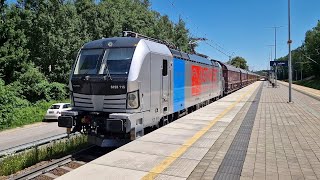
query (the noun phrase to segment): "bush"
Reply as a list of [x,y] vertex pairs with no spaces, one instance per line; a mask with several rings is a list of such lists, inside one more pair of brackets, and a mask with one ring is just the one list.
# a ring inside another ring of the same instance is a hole
[[42,121],[45,114],[47,110],[51,105],[59,100],[64,100],[67,96],[66,86],[63,84],[55,82],[49,83],[41,72],[31,64],[25,64],[23,69],[16,81],[6,86],[5,83],[0,77],[0,130],[24,125]]
[[49,89],[48,94],[50,98],[56,100],[60,100],[64,99],[68,97],[67,90],[66,92],[67,87],[66,85],[56,82],[54,82],[49,84],[49,88],[47,89]]
[[63,84],[55,82],[51,83],[45,81],[40,83],[35,86],[35,90],[37,93],[38,99],[49,101],[52,100],[61,100],[66,98],[67,96],[66,90],[66,86]]
[[[64,85],[58,83],[54,83],[50,84],[47,82],[46,88],[42,88],[44,90],[44,93],[47,98],[43,98],[46,100],[39,101],[35,103],[30,103],[26,100],[18,97],[21,90],[20,85],[22,85],[17,82],[8,86],[4,86],[4,81],[0,79],[0,130],[11,128],[42,121],[45,114],[47,110],[52,104],[57,102],[57,100],[53,100],[49,101],[53,97],[60,100],[66,96],[66,93],[64,89]],[[35,93],[41,88],[34,88]]]
[[0,130],[11,126],[12,121],[12,116],[15,110],[16,109],[26,107],[29,105],[29,102],[25,100],[18,97],[16,92],[12,91],[10,87],[4,85],[4,82],[1,78],[0,80]]
[[[3,117],[0,124],[0,131],[6,129],[17,127],[42,121],[46,112],[51,105],[58,102],[59,101],[50,101],[48,102],[44,101],[40,101],[34,104],[30,104],[29,106],[17,108],[10,108],[6,107],[2,110],[0,112],[0,116],[2,111],[2,117]],[[63,100],[63,102],[68,102],[68,100]]]
[[40,100],[50,101],[51,100],[61,100],[66,98],[67,96],[66,90],[66,86],[63,84],[55,82],[51,83],[47,81],[44,75],[40,72],[38,68],[35,68],[33,64],[32,63],[30,64],[25,64],[25,66],[23,70],[19,75],[19,76],[16,81],[12,83],[9,85],[11,89],[15,94],[20,96],[25,99],[26,99],[32,103],[34,103]]
[[320,79],[310,79],[312,80],[308,80],[298,81],[294,83],[296,84],[312,88],[320,90]]
[[26,66],[23,70],[23,71],[19,76],[16,82],[12,83],[12,86],[16,87],[24,98],[31,102],[35,102],[40,100],[44,97],[39,97],[39,94],[46,90],[44,89],[39,88],[39,84],[48,83],[46,80],[44,75],[40,72],[38,68],[35,68],[33,64],[27,64],[24,66]]
[[28,101],[25,100],[21,98],[17,97],[18,95],[19,97],[19,93],[16,92],[18,91],[11,90],[14,88],[10,86],[5,86],[4,82],[0,77],[0,107],[3,106],[4,106],[23,107],[28,105],[29,104]]

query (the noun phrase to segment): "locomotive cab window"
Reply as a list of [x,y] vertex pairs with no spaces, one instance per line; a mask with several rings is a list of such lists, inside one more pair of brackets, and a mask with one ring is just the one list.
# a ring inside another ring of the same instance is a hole
[[135,48],[114,48],[110,49],[107,49],[106,52],[106,56],[102,65],[100,74],[106,74],[110,73],[111,75],[120,74],[128,74],[129,72],[130,67],[132,58],[134,53]]
[[78,59],[74,72],[74,74],[83,74],[87,75],[104,74],[108,74],[112,75],[119,74],[126,75],[128,74],[135,48],[111,48],[106,50],[102,49],[86,49],[82,50]]
[[88,50],[82,50],[80,54],[80,56],[77,62],[74,72],[74,74],[97,74],[97,72],[99,68],[104,54],[104,50],[102,49],[90,49]]
[[163,62],[163,63],[162,67],[163,65],[162,70],[162,74],[163,76],[167,76],[168,72],[168,65],[167,60],[164,59]]

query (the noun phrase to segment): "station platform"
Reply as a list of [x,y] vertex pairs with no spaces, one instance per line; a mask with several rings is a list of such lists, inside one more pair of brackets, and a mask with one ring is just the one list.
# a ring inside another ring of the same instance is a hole
[[169,179],[177,180],[188,179],[320,179],[320,101],[317,100],[293,90],[293,97],[294,103],[287,103],[288,93],[288,88],[282,84],[277,88],[273,88],[266,82],[256,82],[173,122],[105,155],[58,178],[59,179]]
[[[295,90],[305,94],[312,97],[317,99],[320,100],[320,90],[315,89],[299,85],[296,84],[292,84],[292,88]],[[284,86],[289,86],[289,83],[287,82],[281,81],[277,81],[281,84],[286,85]]]

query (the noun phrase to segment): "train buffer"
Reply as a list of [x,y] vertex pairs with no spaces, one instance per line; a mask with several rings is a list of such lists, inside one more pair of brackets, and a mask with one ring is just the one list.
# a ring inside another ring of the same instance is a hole
[[282,84],[276,89],[271,88],[267,83],[259,81],[243,88],[227,96],[150,133],[58,178],[61,179],[175,179],[179,180],[186,179],[320,179],[320,101],[297,91],[293,91],[294,103],[287,103],[288,93],[288,88]]

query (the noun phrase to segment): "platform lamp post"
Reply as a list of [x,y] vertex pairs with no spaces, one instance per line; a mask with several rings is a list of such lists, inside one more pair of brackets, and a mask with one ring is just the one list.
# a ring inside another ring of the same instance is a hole
[[292,44],[291,35],[291,19],[290,4],[290,0],[288,0],[288,43],[287,41],[288,45],[289,53],[288,57],[289,55],[288,64],[288,68],[289,84],[289,103],[293,102],[292,101],[292,88],[291,90],[292,82],[292,70],[291,53],[291,42]]
[[[274,57],[274,61],[278,60],[277,59],[277,29],[284,27],[282,26],[274,26],[269,28],[273,28],[274,30],[274,39],[275,37],[274,42],[274,52],[275,50]],[[278,73],[277,71],[277,67],[275,67],[275,85],[277,88],[277,77]]]
[[[283,26],[278,26],[276,27],[276,26],[272,28],[274,28],[275,36],[275,45],[274,43],[275,53],[274,59],[276,62],[277,58],[277,29],[282,27]],[[276,69],[276,82],[275,83],[277,88],[277,77],[278,75],[277,70],[277,66]]]
[[[272,55],[273,47],[274,46],[276,45],[266,45],[270,47],[270,61],[274,60],[273,59]],[[276,74],[274,72],[274,81],[275,79]],[[274,71],[275,69],[274,65],[273,67],[272,65],[273,69]],[[271,67],[270,65],[270,69],[271,71]],[[276,71],[275,70],[275,72],[276,72]]]

